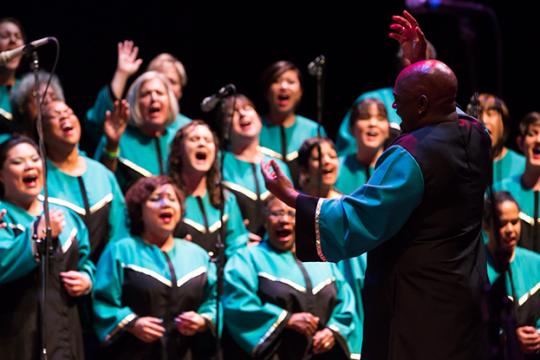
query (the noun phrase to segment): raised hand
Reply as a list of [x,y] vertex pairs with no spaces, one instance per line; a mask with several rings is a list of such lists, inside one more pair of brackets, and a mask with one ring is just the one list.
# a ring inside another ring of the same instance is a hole
[[129,107],[127,102],[124,98],[123,100],[115,100],[114,105],[113,111],[107,111],[106,113],[104,125],[104,131],[107,141],[107,150],[113,152],[117,150],[120,140],[126,128],[129,117]]
[[408,12],[404,9],[403,16],[396,15],[391,17],[394,22],[390,25],[390,31],[388,35],[389,37],[398,41],[399,42],[403,52],[403,57],[406,66],[419,61],[426,59],[427,40],[416,19]]
[[335,344],[335,339],[332,331],[328,328],[324,328],[324,329],[317,331],[313,337],[313,352],[316,354],[327,352],[333,348]]
[[274,160],[270,160],[267,164],[261,161],[261,171],[265,181],[266,188],[278,198],[289,206],[295,208],[295,203],[299,193],[295,190],[293,185]]
[[111,89],[115,98],[118,99],[122,97],[129,77],[136,73],[139,69],[143,61],[137,58],[139,49],[134,45],[133,41],[126,40],[123,42],[118,43],[118,52],[117,67],[111,83]]
[[139,50],[137,46],[134,46],[134,42],[129,40],[125,40],[125,41],[118,43],[118,53],[117,66],[116,71],[124,73],[129,76],[130,76],[137,72],[142,64],[143,60],[137,58]]
[[165,329],[162,325],[162,320],[158,318],[152,317],[141,317],[136,320],[134,324],[127,329],[127,330],[135,336],[142,341],[146,343],[151,343],[161,338],[165,334]]
[[183,335],[188,336],[192,336],[199,332],[204,331],[207,327],[207,323],[203,317],[197,313],[193,311],[189,311],[183,313],[179,315],[175,318],[175,323],[178,331]]

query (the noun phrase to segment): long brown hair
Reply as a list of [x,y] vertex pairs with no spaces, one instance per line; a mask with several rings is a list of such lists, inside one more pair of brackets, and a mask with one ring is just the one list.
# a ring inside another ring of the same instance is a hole
[[170,146],[170,153],[168,161],[169,174],[176,186],[177,186],[183,191],[185,191],[185,184],[182,178],[183,165],[182,156],[184,149],[184,142],[189,133],[197,126],[203,126],[208,128],[212,134],[216,149],[215,158],[206,176],[206,186],[212,206],[218,209],[221,205],[221,199],[219,186],[219,182],[221,178],[221,174],[218,165],[217,157],[219,156],[219,141],[217,136],[212,130],[208,124],[201,120],[194,120],[178,130]]

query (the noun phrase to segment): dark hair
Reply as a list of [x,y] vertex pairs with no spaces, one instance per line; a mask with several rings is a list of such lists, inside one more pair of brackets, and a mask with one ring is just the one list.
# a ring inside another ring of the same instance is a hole
[[222,140],[225,135],[225,132],[229,131],[229,128],[231,124],[231,117],[234,113],[232,108],[234,103],[235,107],[248,105],[249,106],[256,110],[256,108],[253,101],[245,95],[241,93],[237,93],[239,94],[229,96],[223,99],[218,107],[215,115],[217,119],[215,119],[220,131]]
[[529,127],[532,125],[540,123],[540,113],[538,112],[531,112],[527,114],[526,114],[520,122],[519,125],[520,136],[525,136],[528,131]]
[[388,120],[388,114],[385,106],[383,102],[378,99],[374,98],[367,98],[352,106],[351,115],[349,125],[349,129],[352,134],[355,123],[358,119],[369,119],[371,116],[369,112],[369,109],[372,104],[375,104],[379,113],[383,116]]
[[[503,203],[507,201],[514,203],[517,207],[519,212],[520,208],[519,205],[515,199],[510,192],[506,191],[498,191],[493,194],[493,198],[495,203],[495,210]],[[486,226],[491,226],[493,219],[493,208],[492,203],[490,197],[487,197],[484,203],[483,221]]]
[[[510,117],[509,112],[507,106],[503,100],[495,95],[488,93],[482,93],[478,95],[477,100],[474,99],[474,94],[467,106],[466,112],[477,116],[481,119],[481,114],[483,111],[494,110],[501,115],[502,120],[503,124],[503,136],[502,143],[505,143],[508,137],[508,133],[510,126]],[[478,114],[472,114],[476,111],[474,110],[478,110]],[[477,109],[473,108],[476,106],[480,107]]]
[[[0,168],[3,168],[5,161],[6,161],[8,152],[14,147],[21,144],[25,143],[30,145],[39,153],[39,149],[37,144],[30,138],[26,136],[20,135],[15,135],[1,143],[0,144]],[[4,198],[4,190],[3,185],[0,181],[0,198]]]
[[[277,78],[287,71],[291,70],[296,72],[298,76],[300,83],[301,89],[303,86],[303,81],[300,70],[294,63],[285,60],[281,60],[273,63],[266,68],[263,72],[261,77],[262,91],[262,95],[265,100],[267,95],[270,88]],[[263,102],[266,104],[266,101]]]
[[21,33],[23,42],[25,42],[26,38],[26,33],[25,35],[24,29],[21,22],[17,19],[12,17],[3,17],[5,18],[0,18],[0,24],[7,23],[12,23],[16,25],[19,29]]
[[176,186],[170,177],[166,176],[154,176],[152,177],[144,177],[137,180],[128,190],[125,197],[126,205],[130,222],[130,230],[131,234],[137,236],[142,234],[144,230],[144,222],[142,216],[142,209],[143,205],[150,197],[153,192],[161,186],[168,184],[172,185],[181,207],[181,218],[183,218],[185,211],[184,205],[185,199],[184,193]]
[[219,166],[217,159],[219,150],[219,140],[216,134],[212,130],[208,124],[201,120],[193,120],[178,130],[170,146],[170,152],[168,162],[169,174],[176,186],[184,192],[185,190],[185,185],[182,178],[183,166],[182,154],[184,150],[184,142],[189,133],[197,126],[203,126],[208,128],[212,135],[215,144],[216,150],[215,158],[206,176],[206,185],[211,204],[216,208],[219,208],[221,204],[221,197],[220,190],[218,185],[221,177]]
[[308,170],[308,165],[312,150],[318,145],[322,145],[324,142],[328,144],[337,152],[335,145],[331,139],[323,137],[320,138],[316,137],[312,137],[305,140],[300,147],[298,151],[298,165],[300,170]]

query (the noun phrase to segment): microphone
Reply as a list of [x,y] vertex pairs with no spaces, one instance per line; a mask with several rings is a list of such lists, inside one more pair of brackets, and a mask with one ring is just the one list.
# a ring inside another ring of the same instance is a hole
[[308,64],[308,70],[309,74],[313,76],[322,75],[322,72],[325,65],[325,57],[324,55],[320,55]]
[[218,90],[218,92],[210,96],[204,98],[201,104],[201,110],[204,112],[208,112],[212,111],[221,100],[226,97],[232,94],[236,93],[236,87],[232,84],[227,84]]
[[24,45],[11,50],[0,52],[0,66],[5,65],[15,58],[20,56],[29,54],[30,52],[39,47],[49,43],[57,39],[53,37],[46,37],[41,39],[36,40]]

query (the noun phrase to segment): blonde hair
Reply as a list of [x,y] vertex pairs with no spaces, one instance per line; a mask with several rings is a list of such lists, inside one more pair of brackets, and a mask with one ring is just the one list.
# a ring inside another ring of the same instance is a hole
[[174,56],[168,53],[161,53],[152,59],[148,65],[147,71],[158,71],[163,63],[172,63],[178,74],[180,78],[182,87],[186,86],[188,80],[184,65]]
[[169,106],[167,120],[164,126],[167,126],[174,122],[179,111],[178,103],[171,86],[169,82],[164,75],[156,71],[147,71],[138,77],[129,88],[127,95],[127,100],[129,104],[130,112],[130,117],[129,122],[136,127],[140,127],[144,122],[139,106],[140,92],[142,85],[146,82],[157,78],[165,86],[169,102]]

